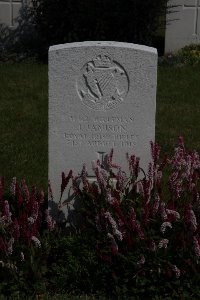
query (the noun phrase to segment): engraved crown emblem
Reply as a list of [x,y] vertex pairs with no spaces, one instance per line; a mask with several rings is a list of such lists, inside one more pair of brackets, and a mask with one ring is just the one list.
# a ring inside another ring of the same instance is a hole
[[108,68],[112,67],[113,64],[111,60],[108,56],[104,55],[100,55],[96,57],[93,61],[95,67],[100,68]]

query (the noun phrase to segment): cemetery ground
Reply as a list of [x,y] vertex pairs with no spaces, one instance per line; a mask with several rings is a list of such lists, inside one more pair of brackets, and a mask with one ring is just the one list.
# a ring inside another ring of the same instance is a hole
[[[5,181],[9,182],[14,175],[20,180],[25,178],[28,185],[34,185],[46,189],[47,185],[48,137],[48,78],[46,65],[31,63],[23,63],[19,64],[0,64],[0,76],[1,80],[0,89],[0,161],[1,171],[5,177]],[[199,138],[200,126],[199,116],[200,114],[200,95],[199,72],[199,66],[182,66],[159,66],[158,71],[158,80],[156,110],[156,141],[160,144],[162,153],[166,152],[171,153],[176,143],[178,136],[182,135],[188,148],[200,151],[200,142]]]
[[[12,177],[16,176],[19,181],[24,178],[29,186],[35,184],[38,188],[43,187],[47,193],[48,127],[48,92],[47,65],[32,63],[22,63],[18,64],[0,64],[0,155],[0,170],[9,189]],[[163,153],[173,153],[173,150],[177,143],[177,137],[181,135],[184,137],[186,148],[200,152],[200,143],[199,139],[200,125],[199,117],[200,113],[200,91],[199,76],[200,66],[194,66],[183,65],[165,66],[163,65],[158,67],[158,83],[156,117],[156,140],[160,145]],[[84,249],[78,247],[78,240],[71,239],[67,240],[62,239],[62,245],[55,245],[54,255],[61,261],[67,258],[71,264],[66,266],[70,269],[78,268],[76,272],[71,269],[71,274],[75,276],[79,276],[76,280],[80,280],[81,276],[78,271],[79,265],[83,262],[98,270],[99,266],[96,264],[94,252],[90,251],[91,256],[87,257],[87,245]],[[181,293],[180,282],[175,276],[175,280],[171,281],[173,288],[174,295],[164,297],[162,293],[153,299],[199,299],[195,295],[199,295],[197,283],[196,290],[194,284],[195,280],[191,283],[189,278],[188,285],[184,291],[184,297],[177,296],[176,291]],[[39,248],[33,251],[35,258],[33,279],[38,276],[40,282],[40,275],[37,268],[43,272],[42,255],[37,257],[37,253],[41,253]],[[37,299],[76,299],[76,297],[44,294],[37,291]],[[146,285],[149,284],[148,278],[143,283],[139,276],[140,291],[136,290],[137,293],[145,293]],[[149,287],[149,292],[156,293],[155,291],[161,283],[166,284],[166,289],[168,283],[161,280],[159,282],[155,281],[155,286]],[[53,277],[52,286],[64,283],[65,277],[63,275],[62,280]],[[63,263],[58,270],[56,265],[53,266],[56,273],[62,272],[66,265]],[[24,291],[30,287],[23,282],[22,284]],[[95,297],[88,297],[83,294],[82,299],[95,299]],[[104,279],[100,273],[99,279],[102,285]],[[72,286],[77,277],[73,277],[70,282]],[[21,299],[15,290],[15,299]],[[190,295],[191,289],[194,290],[194,297]],[[129,269],[129,260],[124,262]],[[198,274],[195,274],[196,278],[196,282],[198,282]],[[116,279],[114,274],[111,283]],[[102,265],[107,273],[108,271],[104,265]],[[133,299],[147,299],[138,297]],[[38,291],[43,288],[39,286]],[[122,284],[121,289],[125,288]],[[51,242],[54,243],[53,237]],[[97,299],[105,299],[100,297]]]

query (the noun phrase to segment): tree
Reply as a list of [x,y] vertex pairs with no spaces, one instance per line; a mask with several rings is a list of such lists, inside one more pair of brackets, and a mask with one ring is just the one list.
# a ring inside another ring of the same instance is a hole
[[154,35],[160,24],[161,17],[166,15],[167,0],[147,0],[143,1],[139,0],[33,0],[33,5],[30,9],[34,19],[36,29],[42,41],[40,52],[41,56],[46,56],[49,45],[71,42],[90,40],[108,40],[130,42],[152,46]]

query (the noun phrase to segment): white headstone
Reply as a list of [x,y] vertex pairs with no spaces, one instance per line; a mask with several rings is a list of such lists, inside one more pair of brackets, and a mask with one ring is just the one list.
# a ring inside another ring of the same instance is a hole
[[26,2],[21,0],[0,0],[0,24],[4,23],[8,26],[13,27],[13,26],[17,26],[16,18],[19,16],[19,11],[22,6],[22,3],[26,4]]
[[49,50],[49,176],[54,194],[54,200],[58,201],[60,193],[61,175],[62,171],[66,173],[71,169],[78,175],[82,169],[83,163],[87,164],[89,175],[93,176],[91,165],[92,160],[100,159],[114,147],[114,160],[126,169],[126,153],[135,154],[141,158],[141,164],[145,169],[150,159],[150,149],[149,142],[155,138],[156,87],[157,81],[157,51],[153,48],[128,43],[110,42],[83,42],[52,46]]
[[167,22],[165,38],[165,53],[169,53],[178,50],[187,45],[194,43],[200,43],[200,0],[170,0],[168,4],[174,6],[171,11],[167,16]]

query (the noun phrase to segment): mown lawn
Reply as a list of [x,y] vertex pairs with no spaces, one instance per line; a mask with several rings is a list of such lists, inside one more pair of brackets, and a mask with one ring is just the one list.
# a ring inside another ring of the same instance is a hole
[[190,149],[195,149],[200,152],[200,138],[199,140],[200,132],[200,66],[181,66],[173,67],[167,66],[169,67],[159,67],[158,72],[157,110],[156,119],[156,140],[162,147],[164,151],[171,152],[179,135],[183,136],[187,147]]
[[0,67],[0,151],[0,174],[4,176],[7,183],[14,176],[20,179],[25,178],[28,184],[34,184],[46,188],[47,182],[47,162],[48,142],[47,138],[48,124],[48,93],[47,88],[48,84],[47,69],[47,65],[31,64],[1,64]]
[[[0,171],[0,175],[5,177],[7,184],[14,175],[20,180],[25,178],[29,186],[33,184],[39,187],[47,188],[48,134],[48,87],[47,66],[33,63],[23,63],[19,64],[0,64]],[[171,152],[176,143],[178,135],[183,135],[188,148],[200,151],[200,141],[199,137],[200,127],[200,67],[184,66],[163,66],[158,68],[158,81],[157,104],[156,127],[156,139],[162,147],[163,152]]]

